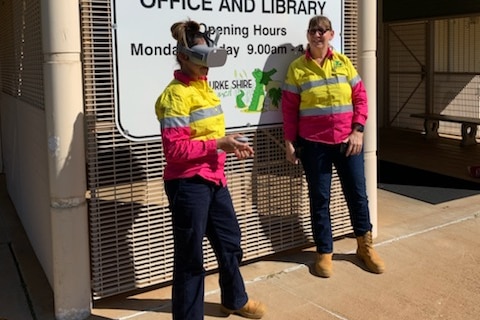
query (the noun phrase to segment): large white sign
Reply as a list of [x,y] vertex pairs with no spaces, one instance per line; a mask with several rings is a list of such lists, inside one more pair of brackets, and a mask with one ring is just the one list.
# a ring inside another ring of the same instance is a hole
[[116,124],[121,133],[130,140],[147,140],[160,138],[160,129],[154,107],[157,98],[172,79],[174,70],[179,68],[176,59],[176,43],[169,30],[173,23],[189,19],[202,23],[214,39],[219,34],[218,47],[224,47],[228,52],[227,62],[223,67],[210,68],[208,78],[210,84],[222,100],[222,108],[225,114],[227,130],[255,126],[273,125],[281,123],[280,101],[281,97],[281,88],[289,63],[304,52],[308,20],[315,15],[324,15],[330,18],[336,36],[332,44],[336,50],[343,51],[343,0],[313,1],[309,0],[125,0],[112,0],[116,98]]

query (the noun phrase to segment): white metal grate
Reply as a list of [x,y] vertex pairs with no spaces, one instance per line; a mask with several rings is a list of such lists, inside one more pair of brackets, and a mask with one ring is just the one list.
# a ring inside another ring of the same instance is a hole
[[36,0],[26,0],[22,1],[1,1],[0,6],[0,37],[2,40],[0,46],[0,63],[2,78],[2,91],[31,105],[40,108],[44,109],[43,84],[43,63],[41,26],[40,11],[40,1]]
[[[114,92],[110,0],[81,0],[82,45],[83,55],[85,98],[85,114],[87,133],[87,153],[92,281],[93,299],[99,299],[134,289],[167,282],[172,279],[173,257],[173,245],[170,215],[167,201],[163,188],[162,173],[165,163],[160,142],[135,142],[125,139],[115,127],[114,112]],[[243,131],[253,141],[256,152],[255,158],[244,161],[233,161],[227,158],[226,171],[230,189],[242,232],[242,245],[245,261],[311,243],[311,234],[306,183],[300,168],[288,164],[284,158],[282,129],[277,127],[265,129],[247,129]],[[351,232],[349,217],[336,175],[332,187],[332,216],[334,235],[340,236]],[[216,268],[215,256],[205,240],[205,268],[209,270]],[[348,23],[356,16],[356,0],[346,0]],[[345,50],[348,55],[355,53],[355,46],[349,45]],[[355,30],[348,24],[347,38],[355,41],[354,37],[348,38],[349,30]]]

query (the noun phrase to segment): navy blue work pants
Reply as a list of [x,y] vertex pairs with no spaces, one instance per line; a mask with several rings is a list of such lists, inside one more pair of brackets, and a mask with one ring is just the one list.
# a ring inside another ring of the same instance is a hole
[[174,265],[172,297],[172,306],[173,320],[195,320],[204,318],[204,279],[205,275],[202,243],[205,235],[206,235],[216,255],[219,268],[219,281],[221,292],[221,303],[226,307],[234,310],[242,308],[247,302],[248,298],[239,268],[242,257],[241,240],[241,234],[229,191],[226,187],[218,186],[199,177],[188,178],[165,181],[165,188],[169,201],[173,223],[174,245]]
[[362,236],[367,232],[372,230],[369,212],[364,169],[364,156],[363,151],[358,155],[346,157],[339,144],[335,145],[331,145],[308,141],[299,137],[299,143],[301,150],[300,157],[305,173],[309,191],[311,222],[317,253],[333,253],[333,243],[330,211],[330,207],[332,172],[332,164],[334,164],[337,171],[350,215],[350,218],[355,236]]

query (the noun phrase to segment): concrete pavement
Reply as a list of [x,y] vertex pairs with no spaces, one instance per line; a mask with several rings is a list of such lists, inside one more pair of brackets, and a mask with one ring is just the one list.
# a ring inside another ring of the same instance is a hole
[[8,196],[5,184],[5,176],[0,173],[0,320],[39,320],[54,319],[53,294],[49,284],[45,275],[27,237],[13,206]]
[[[463,320],[478,319],[480,312],[480,199],[478,195],[433,205],[378,189],[379,234],[375,240],[376,248],[386,263],[387,271],[382,276],[367,272],[355,256],[356,242],[354,238],[344,238],[334,242],[334,274],[330,279],[316,278],[312,266],[315,256],[313,248],[299,249],[267,257],[241,267],[249,296],[264,302],[269,309],[264,319],[287,320],[330,320],[433,319]],[[30,262],[30,268],[22,265],[28,263],[27,254],[18,254],[16,242],[21,241],[11,231],[15,227],[9,214],[4,214],[8,199],[2,194],[0,205],[0,256],[1,260],[0,281],[1,288],[9,288],[8,293],[0,292],[0,317],[10,320],[53,319],[53,306],[50,288],[46,288],[42,280],[31,281],[39,276],[38,264]],[[138,293],[108,298],[95,303],[89,320],[116,319],[148,320],[153,319],[171,319],[171,287],[163,286]],[[219,312],[218,276],[214,273],[206,277],[205,309],[205,320],[228,318]],[[232,314],[228,319],[242,319]]]

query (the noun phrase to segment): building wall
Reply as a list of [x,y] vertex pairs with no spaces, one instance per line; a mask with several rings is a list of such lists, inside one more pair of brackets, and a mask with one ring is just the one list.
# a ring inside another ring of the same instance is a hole
[[3,162],[8,192],[29,239],[48,279],[51,283],[53,277],[52,256],[52,233],[49,206],[49,187],[45,119],[44,111],[9,95],[1,93],[0,112]]
[[42,47],[40,11],[40,1],[32,1],[24,2],[11,0],[0,2],[0,65],[1,69],[0,102],[1,135],[3,167],[6,177],[7,189],[38,258],[50,282],[53,278],[52,255],[52,233],[49,206],[49,186],[46,129],[43,90]]

